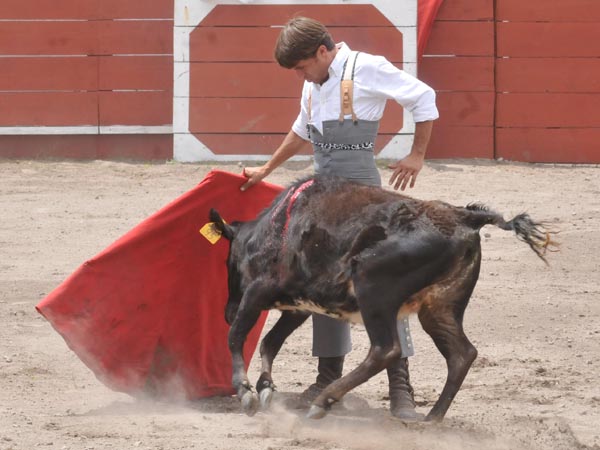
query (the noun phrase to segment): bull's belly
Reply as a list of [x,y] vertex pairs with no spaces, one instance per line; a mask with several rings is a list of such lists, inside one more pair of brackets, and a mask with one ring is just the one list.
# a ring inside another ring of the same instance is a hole
[[327,309],[311,300],[305,299],[298,299],[288,304],[284,304],[279,302],[275,302],[275,308],[282,311],[303,311],[325,315],[336,319],[358,324],[363,324],[362,316],[359,311],[346,311],[342,309]]

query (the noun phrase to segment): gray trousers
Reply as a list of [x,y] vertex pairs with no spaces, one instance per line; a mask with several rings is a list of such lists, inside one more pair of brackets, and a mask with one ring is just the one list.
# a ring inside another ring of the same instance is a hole
[[[350,328],[350,324],[321,314],[312,314],[313,330],[313,344],[312,355],[318,357],[336,357],[345,355],[351,351],[352,346]],[[404,318],[397,321],[397,326],[403,357],[414,356],[414,349],[412,343],[408,318]]]

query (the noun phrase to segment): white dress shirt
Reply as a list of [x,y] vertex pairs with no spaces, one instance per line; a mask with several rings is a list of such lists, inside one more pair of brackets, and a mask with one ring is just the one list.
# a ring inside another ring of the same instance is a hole
[[[397,68],[383,56],[376,56],[361,52],[358,56],[355,69],[353,107],[358,119],[376,121],[381,120],[387,99],[392,99],[412,113],[415,123],[437,119],[439,114],[435,104],[435,91],[426,84],[409,74]],[[311,122],[322,134],[323,130],[322,121],[338,120],[340,113],[340,85],[344,64],[352,50],[344,43],[340,43],[337,53],[329,68],[329,78],[323,85],[305,81],[303,87],[300,112],[292,127],[292,131],[305,140],[309,140],[307,130],[309,93],[312,89]]]

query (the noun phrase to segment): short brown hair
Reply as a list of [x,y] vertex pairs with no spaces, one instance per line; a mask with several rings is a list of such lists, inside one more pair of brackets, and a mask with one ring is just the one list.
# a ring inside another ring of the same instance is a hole
[[326,27],[321,23],[313,19],[305,17],[295,17],[287,22],[278,37],[274,53],[275,58],[280,65],[285,68],[292,68],[296,66],[299,61],[313,57],[322,44],[330,51],[334,49],[335,45],[334,41]]

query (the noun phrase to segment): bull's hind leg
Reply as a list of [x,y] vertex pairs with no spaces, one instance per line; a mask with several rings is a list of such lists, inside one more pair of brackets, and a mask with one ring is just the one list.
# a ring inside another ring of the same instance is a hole
[[275,387],[272,378],[272,366],[275,358],[288,336],[306,321],[311,314],[299,311],[282,311],[281,316],[273,327],[262,340],[260,348],[261,362],[261,374],[256,385],[259,394],[260,404],[262,408],[267,408],[270,404]]
[[333,404],[337,402],[348,392],[357,386],[363,383],[384,369],[387,365],[401,354],[401,350],[396,325],[396,311],[369,311],[367,307],[362,309],[362,315],[365,326],[371,342],[371,347],[364,361],[348,374],[330,384],[323,391],[314,401],[308,413],[309,418],[318,419],[324,417]]
[[444,417],[461,386],[473,362],[477,356],[477,351],[465,335],[462,324],[464,313],[476,283],[479,272],[479,254],[469,261],[465,260],[461,264],[469,263],[469,267],[457,267],[456,274],[456,282],[444,289],[444,294],[431,298],[423,303],[419,313],[419,319],[425,331],[430,335],[438,349],[446,359],[448,374],[442,393],[432,409],[426,417],[427,421],[441,421]]

